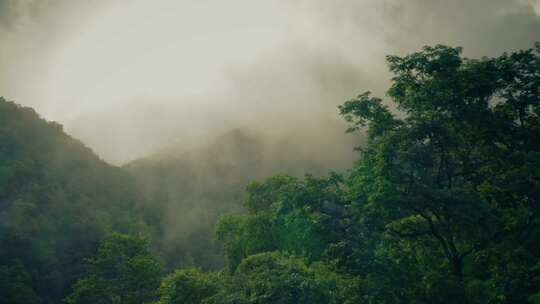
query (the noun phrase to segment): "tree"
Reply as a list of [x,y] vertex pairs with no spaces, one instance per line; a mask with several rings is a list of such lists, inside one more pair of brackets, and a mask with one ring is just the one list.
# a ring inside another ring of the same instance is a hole
[[221,304],[234,303],[281,304],[295,303],[302,304],[330,303],[330,299],[328,293],[316,279],[314,272],[307,266],[302,259],[283,255],[276,252],[266,252],[249,256],[241,262],[236,271],[229,281],[224,284],[220,292],[216,295],[209,299],[207,303]]
[[[388,56],[388,62],[394,75],[388,95],[396,103],[399,113],[392,113],[381,100],[364,93],[340,106],[341,114],[352,124],[351,131],[366,127],[369,137],[367,146],[361,148],[361,156],[349,179],[351,204],[357,212],[349,215],[354,221],[373,224],[372,229],[379,232],[378,253],[372,256],[396,268],[404,256],[413,256],[412,267],[433,279],[419,285],[419,290],[433,302],[434,296],[429,290],[451,292],[448,296],[463,302],[508,301],[514,303],[526,303],[526,297],[540,289],[540,274],[536,266],[540,250],[536,241],[540,232],[539,209],[540,169],[540,45],[533,49],[503,55],[497,58],[465,59],[461,57],[461,49],[438,45],[404,57]],[[524,276],[535,279],[523,281]],[[454,278],[449,280],[445,273]]]
[[124,304],[147,303],[155,300],[160,280],[160,264],[149,252],[147,240],[137,237],[117,233],[113,233],[101,243],[96,256],[87,260],[88,273],[73,285],[73,291],[66,299],[66,303],[70,304],[99,303],[117,303]]
[[23,265],[31,279],[24,282],[46,304],[58,303],[69,294],[71,287],[83,271],[83,260],[95,254],[100,242],[111,230],[127,233],[140,233],[148,231],[147,220],[148,214],[137,207],[142,204],[142,196],[127,173],[118,168],[107,164],[82,143],[64,132],[60,124],[43,120],[33,109],[21,106],[0,97],[0,264],[11,268],[17,261]]
[[185,269],[177,270],[163,279],[159,290],[160,298],[157,303],[162,304],[198,304],[203,303],[203,300],[209,298],[217,293],[220,281],[217,273],[205,273],[196,268]]
[[32,282],[30,274],[20,262],[21,261],[17,261],[12,265],[0,265],[0,304],[37,304],[41,303],[41,299],[36,294],[32,287]]
[[303,180],[283,175],[274,176],[262,181],[253,182],[247,188],[247,198],[244,205],[248,208],[248,214],[222,216],[216,226],[216,234],[218,239],[224,243],[229,269],[234,272],[238,264],[246,257],[258,253],[278,250],[304,256],[310,261],[320,260],[331,241],[339,238],[342,233],[338,224],[340,213],[339,208],[342,204],[339,182],[340,176],[334,174],[328,178],[317,178],[307,174]]

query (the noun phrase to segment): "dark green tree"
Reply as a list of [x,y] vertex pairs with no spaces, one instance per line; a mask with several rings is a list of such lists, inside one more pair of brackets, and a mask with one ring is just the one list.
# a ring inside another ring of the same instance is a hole
[[[540,232],[540,223],[538,215],[540,180],[540,116],[540,48],[505,54],[497,58],[463,59],[460,48],[436,46],[403,57],[389,56],[388,61],[394,76],[388,95],[397,106],[398,112],[393,113],[378,99],[365,93],[341,106],[341,112],[352,125],[351,130],[367,127],[370,142],[361,149],[361,157],[353,170],[349,181],[353,210],[359,211],[351,217],[364,224],[369,223],[379,240],[372,259],[381,261],[393,271],[421,274],[410,288],[418,290],[412,295],[418,299],[424,297],[431,303],[446,303],[450,300],[481,303],[502,301],[525,303],[528,296],[540,289],[540,278],[537,266],[540,249],[536,241]],[[402,270],[404,261],[411,264]]]
[[304,303],[308,304],[325,303],[330,303],[329,291],[321,287],[327,286],[318,281],[314,271],[307,266],[302,259],[283,255],[276,252],[267,252],[249,256],[241,262],[233,276],[223,286],[220,293],[208,299],[206,303],[224,304],[229,303],[285,304],[292,303]]
[[[494,58],[469,59],[461,57],[461,49],[438,45],[403,57],[388,56],[389,67],[394,74],[387,101],[373,97],[367,92],[340,106],[341,113],[351,125],[350,131],[367,131],[368,143],[358,148],[361,157],[345,177],[334,174],[327,178],[276,176],[265,181],[252,183],[247,189],[247,214],[224,217],[218,224],[218,238],[224,242],[227,255],[234,258],[230,263],[233,283],[241,284],[242,266],[253,257],[263,257],[265,252],[292,253],[302,257],[307,268],[321,264],[338,278],[348,278],[350,285],[340,281],[339,296],[327,297],[325,301],[363,303],[523,303],[536,300],[540,287],[540,247],[536,241],[540,236],[540,144],[540,48],[514,52]],[[244,303],[249,296],[236,293],[230,302]],[[243,276],[258,285],[268,278]],[[395,104],[395,111],[384,104]],[[258,288],[250,285],[249,292]]]
[[233,271],[243,258],[258,253],[277,250],[304,256],[311,261],[320,260],[330,240],[336,239],[338,234],[339,208],[342,204],[339,186],[339,178],[336,174],[329,178],[318,178],[308,175],[303,179],[299,179],[288,176],[278,175],[261,182],[253,182],[247,188],[247,197],[245,204],[249,214],[222,216],[216,226],[217,238],[223,242],[230,270]]
[[127,304],[147,303],[156,299],[160,278],[160,264],[149,252],[147,240],[141,238],[117,233],[113,233],[101,243],[97,255],[87,260],[87,273],[74,284],[72,293],[64,301],[69,304],[101,303],[106,304],[114,303]]
[[41,303],[41,299],[36,294],[32,286],[32,280],[30,274],[20,262],[16,261],[13,265],[0,265],[0,304],[37,304]]
[[58,123],[44,121],[35,111],[0,98],[0,265],[13,266],[16,260],[21,263],[32,278],[26,282],[44,304],[59,303],[70,291],[70,287],[83,272],[83,259],[95,254],[100,241],[111,231],[130,233],[150,233],[144,217],[148,216],[139,209],[141,196],[128,174],[119,168],[107,164],[79,141],[66,134]]
[[217,293],[219,287],[220,279],[218,273],[205,273],[196,268],[185,269],[177,270],[163,279],[159,291],[160,296],[158,304],[199,304]]

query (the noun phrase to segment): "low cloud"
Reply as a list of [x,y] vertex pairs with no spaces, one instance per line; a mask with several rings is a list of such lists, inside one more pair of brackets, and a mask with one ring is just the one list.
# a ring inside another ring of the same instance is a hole
[[[0,95],[23,104],[33,106],[47,118],[61,121],[70,133],[80,138],[110,162],[119,164],[150,154],[177,143],[213,137],[235,128],[262,130],[269,136],[268,141],[285,140],[311,150],[326,144],[338,151],[350,151],[352,140],[343,134],[344,127],[335,106],[367,89],[382,97],[391,77],[386,68],[385,54],[406,54],[427,45],[440,43],[464,47],[466,56],[493,56],[505,51],[531,47],[540,33],[539,1],[509,0],[444,1],[440,0],[382,1],[275,1],[260,3],[242,0],[228,1],[74,1],[60,0],[26,1],[0,0]],[[335,160],[325,159],[330,165]],[[330,158],[338,156],[328,152]]]

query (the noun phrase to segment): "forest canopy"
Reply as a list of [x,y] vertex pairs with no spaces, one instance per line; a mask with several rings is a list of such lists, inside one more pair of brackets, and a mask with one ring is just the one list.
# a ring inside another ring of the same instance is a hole
[[[393,75],[386,100],[365,92],[339,106],[339,112],[350,126],[348,132],[367,135],[367,142],[357,147],[358,159],[348,171],[320,176],[307,174],[302,178],[281,174],[247,184],[242,212],[222,214],[215,225],[215,237],[222,246],[226,267],[208,271],[203,263],[174,270],[162,266],[175,265],[173,250],[163,251],[162,220],[168,210],[160,210],[159,188],[148,193],[136,183],[138,171],[108,166],[79,142],[66,135],[58,124],[42,121],[34,111],[0,99],[0,303],[196,303],[505,303],[540,303],[540,94],[540,43],[533,48],[480,59],[463,58],[462,49],[437,44],[404,56],[387,56],[388,66]],[[182,246],[206,244],[206,239],[189,241]],[[206,264],[217,265],[211,254]],[[238,196],[222,193],[229,200]]]

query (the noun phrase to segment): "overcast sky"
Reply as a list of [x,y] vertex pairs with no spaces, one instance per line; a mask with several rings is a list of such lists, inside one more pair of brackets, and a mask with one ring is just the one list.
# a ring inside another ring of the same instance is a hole
[[276,136],[325,137],[324,144],[335,144],[337,150],[349,147],[335,106],[368,89],[383,96],[390,77],[384,61],[387,54],[403,54],[417,50],[424,45],[440,43],[464,47],[466,56],[494,56],[506,51],[532,47],[534,42],[540,40],[540,1],[532,0],[331,0],[228,0],[144,0],[0,0],[0,96],[34,108],[46,118],[64,124],[67,131],[85,142],[109,162],[119,164],[150,153],[170,144],[190,141],[222,132],[228,128],[246,127],[270,132]]

